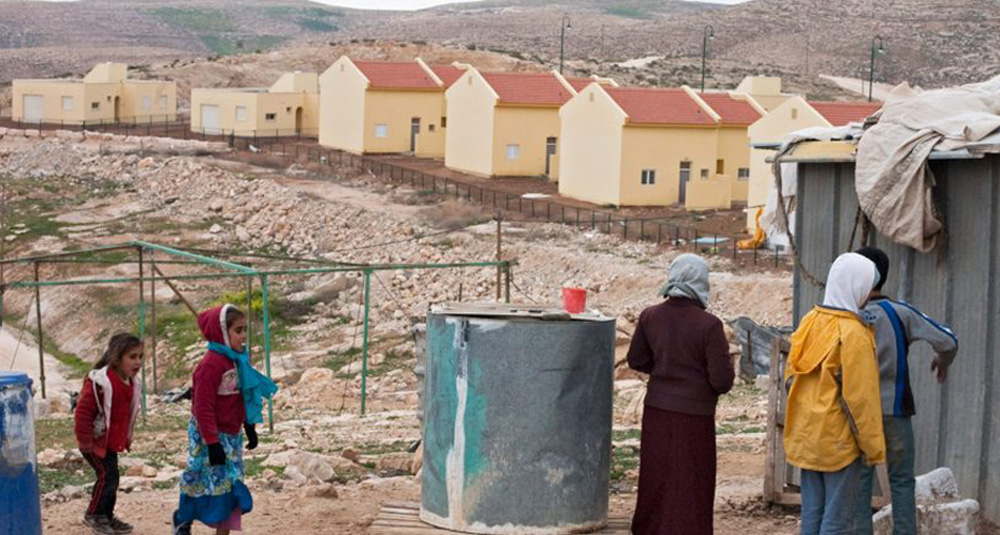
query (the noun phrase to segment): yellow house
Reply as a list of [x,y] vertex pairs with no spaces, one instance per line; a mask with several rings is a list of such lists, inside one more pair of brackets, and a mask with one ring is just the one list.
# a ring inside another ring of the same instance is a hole
[[[792,97],[772,110],[749,127],[748,131],[752,147],[781,144],[786,135],[805,128],[816,127],[836,127],[862,121],[880,109],[882,103],[874,102],[832,102],[808,101],[800,97]],[[747,208],[747,228],[752,231],[756,226],[755,221],[758,210],[766,204],[774,179],[770,164],[765,159],[775,151],[762,148],[753,148],[751,152],[750,179]]]
[[735,93],[748,95],[767,111],[771,111],[796,95],[784,93],[782,91],[782,81],[780,77],[749,76],[745,78],[736,89]]
[[320,78],[320,112],[319,141],[321,145],[355,153],[398,153],[411,152],[420,157],[443,157],[448,117],[444,95],[447,88],[461,76],[465,65],[428,65],[419,58],[411,62],[377,62],[355,61],[345,56],[336,61]]
[[[690,210],[729,208],[733,194],[732,180],[723,173],[738,169],[750,155],[745,123],[760,111],[751,98],[742,95],[716,94],[700,95],[689,88],[617,88],[591,84],[566,104],[561,111],[563,139],[559,194],[603,205],[626,206],[663,206],[680,203]],[[721,108],[722,114],[707,103],[706,98]]]
[[714,171],[715,175],[729,181],[731,185],[731,202],[747,203],[750,178],[750,164],[751,146],[747,128],[762,117],[767,111],[748,95],[735,92],[710,92],[697,94],[719,116],[717,157]]
[[556,72],[540,73],[508,73],[482,72],[470,67],[446,93],[449,116],[449,126],[446,138],[445,165],[454,170],[486,177],[513,176],[546,176],[554,178],[559,176],[560,108],[584,87],[595,82],[607,85],[617,85],[611,80],[592,78],[565,78]]
[[13,80],[13,99],[12,120],[21,122],[75,125],[97,124],[123,122],[136,123],[159,123],[176,120],[176,82],[133,80],[127,79],[127,65],[116,63],[97,64],[83,79]]
[[191,90],[191,131],[213,135],[231,135],[247,137],[315,136],[318,132],[319,104],[318,77],[316,73],[293,72],[284,74],[269,88],[197,88]]

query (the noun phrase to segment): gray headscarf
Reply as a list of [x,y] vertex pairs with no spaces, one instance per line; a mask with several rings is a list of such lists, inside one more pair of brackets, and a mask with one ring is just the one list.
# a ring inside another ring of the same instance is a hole
[[704,308],[708,307],[710,291],[709,276],[709,268],[705,261],[699,256],[692,254],[682,254],[671,263],[667,283],[660,289],[660,295],[664,297],[676,297],[692,299],[699,302]]

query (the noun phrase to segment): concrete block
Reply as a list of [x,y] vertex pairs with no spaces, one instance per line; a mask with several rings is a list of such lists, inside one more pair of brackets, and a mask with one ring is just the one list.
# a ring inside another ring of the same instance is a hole
[[917,503],[932,502],[944,498],[959,498],[959,492],[956,479],[952,471],[948,468],[938,468],[938,469],[917,477],[915,491]]

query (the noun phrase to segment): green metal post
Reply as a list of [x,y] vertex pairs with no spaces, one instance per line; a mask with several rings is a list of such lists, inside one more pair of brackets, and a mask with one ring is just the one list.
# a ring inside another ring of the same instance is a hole
[[[138,335],[140,340],[145,340],[145,300],[143,280],[144,269],[143,256],[143,248],[138,248],[139,260],[138,266],[139,272],[139,331]],[[141,405],[142,409],[143,425],[145,425],[147,420],[146,379],[146,364],[144,359],[141,371],[141,380],[142,392]]]
[[510,293],[511,287],[511,267],[509,261],[504,265],[505,277],[505,301],[508,305],[511,301]]
[[[261,275],[262,296],[264,349],[265,359],[265,371],[267,376],[271,378],[271,336],[269,310],[269,284],[267,275]],[[268,409],[269,431],[274,433],[273,406],[273,401],[269,397],[268,402]]]
[[368,368],[369,336],[370,293],[370,288],[371,270],[364,270],[364,316],[363,337],[362,360],[362,389],[361,412],[362,417],[366,415],[367,382]]

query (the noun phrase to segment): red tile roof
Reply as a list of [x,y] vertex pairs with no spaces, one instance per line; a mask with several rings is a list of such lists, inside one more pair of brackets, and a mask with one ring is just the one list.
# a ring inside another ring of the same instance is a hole
[[878,102],[840,102],[808,101],[808,104],[812,107],[829,122],[835,127],[844,126],[852,122],[861,122],[866,118],[872,115],[882,107],[882,103]]
[[605,90],[625,112],[628,116],[630,124],[702,125],[712,125],[716,124],[713,118],[693,99],[682,89],[634,88],[616,88],[606,87]]
[[445,88],[449,88],[452,85],[464,74],[465,70],[449,65],[429,65],[430,69],[443,81]]
[[356,65],[370,82],[370,87],[374,89],[438,89],[439,87],[417,62],[372,62],[354,61]]
[[567,88],[551,73],[484,73],[482,75],[487,82],[499,96],[500,103],[532,105],[549,105],[558,106],[564,104],[573,96]]
[[702,93],[698,95],[720,116],[722,125],[731,125],[748,126],[760,119],[762,115],[747,101],[738,99],[733,97],[727,93]]

